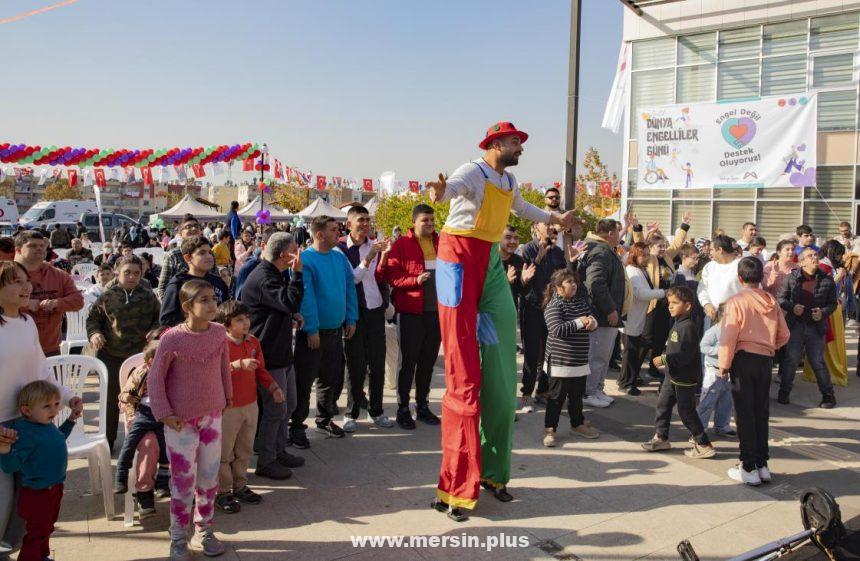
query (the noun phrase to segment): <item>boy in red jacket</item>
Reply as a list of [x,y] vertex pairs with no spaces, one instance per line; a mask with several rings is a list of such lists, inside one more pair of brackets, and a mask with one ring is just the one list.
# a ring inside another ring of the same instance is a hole
[[397,424],[404,429],[411,430],[417,428],[409,410],[409,396],[414,378],[418,419],[430,425],[439,425],[440,419],[430,410],[428,398],[433,368],[439,353],[441,339],[435,285],[436,253],[439,238],[435,231],[435,218],[433,208],[425,204],[419,204],[412,210],[413,227],[395,242],[387,256],[383,255],[380,266],[386,280],[393,287],[393,298],[400,330],[401,368],[398,377],[398,409],[396,417]]
[[224,410],[222,418],[222,451],[219,475],[219,492],[215,501],[216,506],[225,513],[235,513],[241,510],[241,503],[259,504],[263,498],[248,487],[246,475],[253,449],[258,417],[257,388],[271,392],[275,403],[284,403],[285,395],[266,369],[259,340],[250,334],[250,312],[242,302],[231,300],[219,305],[215,321],[224,325],[226,330],[233,389],[233,404]]

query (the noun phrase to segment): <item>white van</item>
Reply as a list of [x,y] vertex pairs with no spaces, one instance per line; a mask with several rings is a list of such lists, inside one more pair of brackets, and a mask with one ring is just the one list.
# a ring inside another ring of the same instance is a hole
[[0,198],[0,225],[13,226],[18,225],[19,215],[16,203],[13,199],[5,198]]
[[95,201],[71,200],[61,200],[57,201],[45,201],[37,203],[21,216],[20,223],[28,229],[32,229],[57,223],[76,223],[84,213],[97,213],[97,207]]

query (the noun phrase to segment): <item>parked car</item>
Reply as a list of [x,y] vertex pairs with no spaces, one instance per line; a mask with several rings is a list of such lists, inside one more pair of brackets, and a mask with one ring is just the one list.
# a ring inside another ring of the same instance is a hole
[[[137,224],[137,221],[125,215],[116,213],[102,213],[102,224],[104,228],[105,235],[109,240],[113,237],[113,232],[124,225],[130,227]],[[102,242],[97,213],[86,213],[78,217],[87,229],[90,240],[94,242]]]

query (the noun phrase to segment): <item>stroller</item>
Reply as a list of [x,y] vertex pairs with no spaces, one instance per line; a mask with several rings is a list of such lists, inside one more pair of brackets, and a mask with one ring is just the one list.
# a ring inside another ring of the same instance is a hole
[[[860,533],[856,534],[853,539],[846,539],[846,530],[842,522],[840,509],[834,498],[826,491],[816,487],[801,492],[801,517],[804,531],[774,541],[730,559],[727,561],[768,561],[785,557],[810,541],[824,553],[828,561],[860,561],[860,545],[858,537]],[[678,544],[677,551],[683,561],[700,561],[689,540],[684,540]]]

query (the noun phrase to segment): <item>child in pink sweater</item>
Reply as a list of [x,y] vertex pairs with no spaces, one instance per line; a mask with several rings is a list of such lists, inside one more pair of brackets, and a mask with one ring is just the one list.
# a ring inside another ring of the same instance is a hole
[[191,547],[202,550],[206,556],[216,556],[225,552],[225,546],[211,532],[221,453],[221,429],[222,411],[232,403],[232,385],[225,329],[222,325],[211,322],[217,312],[217,303],[213,287],[206,281],[195,279],[184,283],[178,295],[186,320],[163,335],[149,374],[149,392],[153,416],[165,424],[165,438],[170,462],[171,478],[170,533],[171,537],[170,560],[190,560],[186,531],[192,519],[193,504],[195,532],[191,540]]

